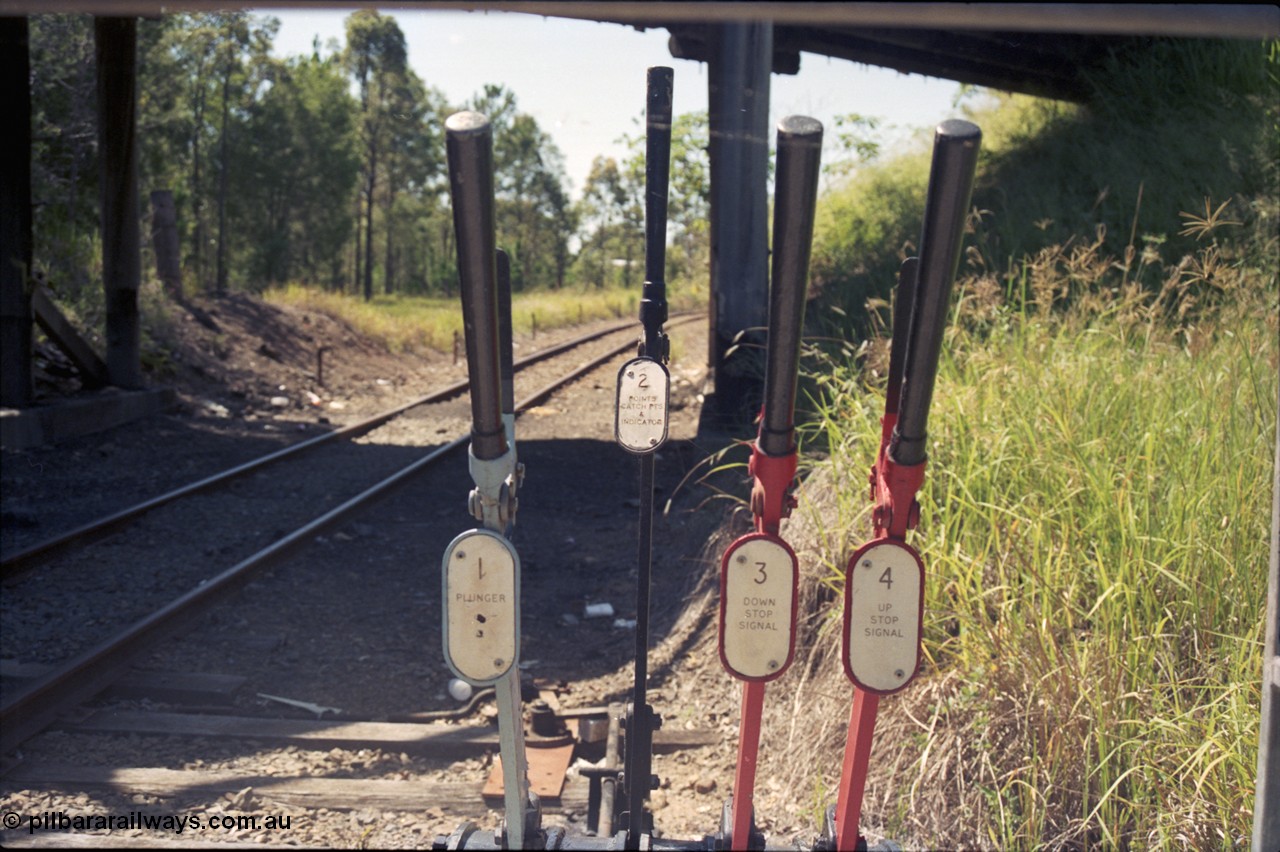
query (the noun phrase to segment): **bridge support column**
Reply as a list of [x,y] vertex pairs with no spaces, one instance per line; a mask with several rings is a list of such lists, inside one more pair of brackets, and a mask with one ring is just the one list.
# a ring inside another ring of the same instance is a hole
[[101,17],[95,19],[101,226],[106,319],[106,362],[110,383],[121,388],[138,388],[142,386],[140,354],[141,327],[137,303],[141,272],[136,122],[137,92],[136,19]]
[[713,370],[716,408],[721,416],[753,415],[762,401],[764,329],[767,323],[768,200],[767,189],[770,75],[773,63],[773,30],[771,22],[714,24],[707,29],[710,144],[710,285],[711,305],[710,364]]
[[0,25],[0,115],[7,116],[6,143],[0,156],[0,406],[19,407],[29,404],[32,394],[32,314],[29,278],[33,254],[31,192],[31,107],[29,77],[28,20],[23,17],[1,17]]

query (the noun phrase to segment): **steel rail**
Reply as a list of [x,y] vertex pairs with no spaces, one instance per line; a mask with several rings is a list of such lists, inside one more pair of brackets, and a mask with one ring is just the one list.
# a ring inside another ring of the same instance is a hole
[[[97,541],[146,513],[182,498],[205,491],[272,464],[336,440],[359,437],[418,407],[443,401],[469,389],[469,380],[463,379],[421,397],[358,422],[289,446],[172,490],[27,547],[0,560],[0,578],[7,579],[18,576],[78,544],[84,545]],[[514,370],[521,370],[603,337],[633,328],[631,321],[624,321],[541,350],[514,362]]]
[[[48,724],[54,717],[108,687],[136,655],[190,621],[194,614],[224,598],[266,567],[277,564],[306,545],[311,539],[386,496],[450,452],[467,444],[472,436],[468,434],[456,438],[225,571],[204,582],[167,605],[28,684],[20,693],[0,706],[0,753],[7,753]],[[517,402],[515,411],[520,414],[545,399],[550,393],[635,346],[630,339]],[[682,321],[693,322],[697,316]]]

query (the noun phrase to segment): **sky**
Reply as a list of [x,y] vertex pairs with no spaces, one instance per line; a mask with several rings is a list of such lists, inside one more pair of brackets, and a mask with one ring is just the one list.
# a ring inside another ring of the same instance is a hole
[[[674,68],[674,112],[678,114],[707,109],[707,71],[705,63],[671,58],[664,28],[641,32],[627,26],[505,12],[456,12],[391,10],[406,37],[410,64],[426,84],[443,92],[449,103],[461,104],[488,83],[504,83],[517,97],[517,108],[533,116],[563,152],[572,197],[579,197],[595,155],[623,158],[627,152],[619,137],[642,134],[646,68],[662,64]],[[960,84],[804,53],[798,75],[772,74],[770,96],[771,126],[786,115],[805,114],[823,122],[828,140],[834,139],[834,117],[852,113],[879,118],[882,145],[891,146],[958,113],[952,105]],[[286,11],[266,8],[256,11],[278,18],[282,24],[274,43],[277,57],[309,53],[317,36],[323,51],[330,38],[342,43],[347,10]]]

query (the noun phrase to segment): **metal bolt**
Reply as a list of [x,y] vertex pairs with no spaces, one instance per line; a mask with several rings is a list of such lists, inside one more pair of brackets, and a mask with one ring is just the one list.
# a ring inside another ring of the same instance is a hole
[[656,438],[650,438],[649,443],[652,447],[652,445],[656,445],[658,442]]
[[896,678],[901,679],[905,676],[905,672],[901,669],[897,669],[894,673]]
[[634,378],[634,371],[628,371],[626,375],[627,375],[628,378]]
[[746,555],[739,555],[735,560],[740,564],[744,564],[748,561]]
[[868,559],[863,561],[862,567],[869,569],[873,568],[873,564],[871,560]]
[[771,670],[775,670],[779,667],[779,663],[773,659],[768,662],[768,668]]
[[459,550],[455,552],[455,558],[459,559],[463,559],[466,555],[465,551]]
[[503,668],[506,661],[500,658],[494,659],[494,664],[495,668],[499,668],[499,669]]

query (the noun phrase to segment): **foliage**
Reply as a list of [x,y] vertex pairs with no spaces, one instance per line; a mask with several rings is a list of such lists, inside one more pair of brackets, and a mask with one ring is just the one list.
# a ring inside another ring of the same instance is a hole
[[564,284],[569,261],[569,237],[573,230],[573,215],[564,186],[563,156],[550,137],[530,115],[519,111],[516,95],[504,86],[486,85],[466,107],[486,115],[493,126],[496,215],[498,245],[512,257],[512,290],[521,290],[540,285],[558,287]]
[[[295,278],[335,286],[343,279],[343,245],[355,222],[351,205],[333,203],[332,199],[349,197],[356,184],[359,162],[356,145],[354,102],[336,58],[315,56],[271,61],[264,71],[270,87],[247,111],[245,141],[239,146],[238,217],[253,238],[245,245],[247,278],[254,288]],[[273,139],[270,145],[247,144],[254,139]]]
[[[705,294],[710,272],[710,233],[709,226],[710,204],[709,122],[706,111],[675,115],[672,122],[667,229],[666,278],[669,294],[682,293],[694,298]],[[633,204],[625,208],[630,236],[637,243],[631,251],[642,252],[644,210],[637,200],[643,197],[646,141],[643,134],[626,134],[622,138],[628,149],[628,156],[618,168]],[[634,122],[639,126],[643,121],[638,117]]]
[[669,225],[671,248],[668,254],[668,280],[675,288],[698,293],[703,293],[710,276],[710,234],[709,227],[710,205],[709,120],[706,111],[678,115],[673,119],[672,138],[671,189],[669,205]]
[[576,269],[579,279],[601,289],[608,283],[631,288],[634,276],[634,267],[643,262],[644,212],[642,204],[644,180],[642,160],[638,178],[630,162],[622,169],[614,158],[597,157],[592,164],[578,209],[579,222],[584,229],[593,229],[584,234],[584,242],[578,254]]
[[[1258,733],[1258,696],[1269,506],[1280,364],[1280,196],[1273,155],[1277,140],[1276,97],[1260,97],[1257,49],[1242,67],[1235,49],[1198,45],[1168,62],[1181,78],[1157,95],[1133,93],[1139,116],[1120,103],[1073,106],[1006,97],[979,117],[985,136],[975,202],[930,415],[929,464],[915,544],[928,568],[924,674],[912,689],[883,706],[867,801],[902,802],[875,811],[883,833],[912,845],[1011,848],[1223,848],[1247,845]],[[812,350],[815,421],[805,439],[817,487],[801,492],[824,522],[813,535],[822,588],[842,588],[844,562],[869,525],[865,498],[821,483],[850,481],[872,464],[878,444],[887,351],[885,294],[918,212],[927,162],[924,151],[865,169],[828,203],[823,237],[825,297],[863,310],[859,323],[873,338],[834,355]],[[834,768],[792,783],[797,795],[834,785]],[[870,187],[899,212],[881,215],[856,199]],[[1151,86],[1164,75],[1137,68],[1129,85]]]
[[30,22],[32,131],[32,186],[35,271],[60,294],[73,299],[89,287],[95,269],[100,267],[97,206],[97,128],[95,104],[94,33],[91,19],[84,16],[34,16]]
[[[1155,258],[1167,281],[1157,293],[1123,282],[1123,263],[1101,253],[1083,267],[1064,249],[1031,261],[1036,292],[1020,303],[974,278],[965,279],[937,384],[920,531],[915,540],[929,571],[925,646],[930,680],[950,683],[947,700],[924,712],[935,750],[897,743],[914,766],[897,775],[924,780],[919,798],[948,813],[971,815],[961,826],[942,827],[918,809],[891,816],[900,838],[969,846],[1230,846],[1248,834],[1249,814],[1239,792],[1251,788],[1256,756],[1258,683],[1263,616],[1269,487],[1275,430],[1278,325],[1276,282],[1218,242],[1201,246],[1194,266]],[[834,466],[869,468],[876,450],[879,379],[863,364],[843,362],[823,371],[822,423]],[[837,531],[826,543],[828,564],[839,567],[846,545]],[[847,507],[831,527],[848,533],[866,522]],[[1198,287],[1211,287],[1220,298],[1186,307],[1185,297]],[[1210,283],[1191,268],[1229,270]],[[967,743],[954,752],[942,743]]]
[[882,118],[851,113],[835,116],[833,123],[835,140],[839,153],[837,158],[823,166],[823,172],[832,175],[846,175],[858,166],[875,161],[880,156],[881,146],[876,139],[876,132],[882,124]]
[[[232,288],[256,291],[290,281],[359,292],[450,293],[457,280],[441,126],[455,108],[408,67],[404,37],[394,18],[360,9],[347,20],[347,44],[330,52],[280,59],[270,55],[277,21],[243,12],[180,14],[139,21],[138,128],[142,214],[151,190],[168,189],[175,197],[184,277],[189,291],[220,292]],[[66,301],[99,315],[97,167],[93,31],[90,16],[50,15],[32,18],[35,234],[37,267]],[[565,188],[562,157],[534,119],[518,110],[514,92],[490,85],[471,102],[494,118],[499,244],[513,254],[515,287],[563,286],[572,258],[570,244],[577,222]]]
[[[965,107],[966,114],[984,130],[979,176],[974,192],[971,246],[963,268],[1000,276],[1019,258],[1053,246],[1068,246],[1083,235],[1100,236],[1108,252],[1135,257],[1166,244],[1172,254],[1190,252],[1194,242],[1179,234],[1179,211],[1199,209],[1206,195],[1216,194],[1250,230],[1261,225],[1264,212],[1256,203],[1275,182],[1275,143],[1267,138],[1268,117],[1276,114],[1277,87],[1266,79],[1266,56],[1256,43],[1180,40],[1156,43],[1156,55],[1141,62],[1119,55],[1093,81],[1098,96],[1084,105],[992,94],[993,106]],[[869,333],[867,301],[887,298],[901,260],[912,251],[919,232],[930,140],[922,139],[896,157],[858,170],[821,200],[813,264],[814,274],[825,295],[851,319],[838,324],[842,335],[851,324],[859,335]]]

